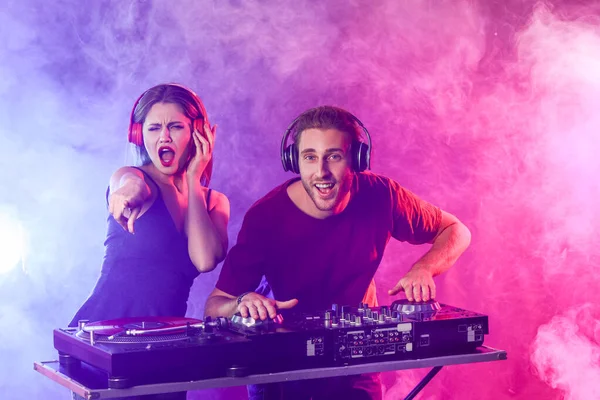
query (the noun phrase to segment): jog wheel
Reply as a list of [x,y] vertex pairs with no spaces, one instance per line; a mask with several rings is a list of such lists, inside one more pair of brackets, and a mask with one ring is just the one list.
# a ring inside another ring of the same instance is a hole
[[390,307],[393,311],[397,311],[401,315],[403,320],[407,319],[410,320],[424,321],[429,319],[436,315],[441,308],[440,304],[435,300],[422,301],[418,302],[405,299],[401,299],[393,302]]
[[238,312],[231,318],[231,322],[235,325],[235,324],[244,326],[248,328],[270,327],[282,323],[283,319],[282,315],[278,314],[273,320],[269,318],[265,320],[256,320],[252,317],[248,317],[244,318]]

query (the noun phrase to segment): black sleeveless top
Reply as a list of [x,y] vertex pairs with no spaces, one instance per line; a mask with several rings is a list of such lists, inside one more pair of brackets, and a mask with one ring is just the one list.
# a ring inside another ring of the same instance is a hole
[[[79,320],[84,319],[91,321],[129,317],[158,316],[184,316],[187,309],[187,300],[192,283],[199,273],[189,258],[187,237],[178,231],[165,204],[159,188],[154,181],[146,172],[142,171],[147,179],[153,182],[158,191],[156,199],[147,211],[135,221],[135,235],[125,231],[109,213],[108,220],[108,229],[105,243],[105,253],[100,276],[91,294],[73,318],[69,326],[75,326]],[[210,188],[207,197],[207,205],[210,199]]]

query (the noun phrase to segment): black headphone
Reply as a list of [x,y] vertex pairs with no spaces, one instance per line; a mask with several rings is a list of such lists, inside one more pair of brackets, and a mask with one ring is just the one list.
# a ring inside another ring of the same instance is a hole
[[[361,141],[353,141],[350,151],[352,156],[352,167],[355,172],[361,172],[367,169],[370,169],[370,159],[371,137],[368,131],[359,119],[352,114],[344,110],[363,130],[368,140],[368,144]],[[284,171],[291,171],[298,174],[300,172],[299,167],[299,159],[298,148],[294,142],[286,147],[287,140],[290,134],[302,115],[301,115],[292,122],[287,129],[283,137],[281,145],[281,158]]]

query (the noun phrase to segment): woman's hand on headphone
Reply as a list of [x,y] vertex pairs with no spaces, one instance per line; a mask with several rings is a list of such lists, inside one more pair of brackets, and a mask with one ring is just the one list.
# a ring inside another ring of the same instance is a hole
[[197,129],[192,133],[192,137],[195,147],[195,154],[188,164],[187,171],[187,175],[188,183],[195,183],[199,182],[202,175],[212,157],[214,142],[216,131],[216,124],[211,129],[207,123],[203,124],[204,136]]

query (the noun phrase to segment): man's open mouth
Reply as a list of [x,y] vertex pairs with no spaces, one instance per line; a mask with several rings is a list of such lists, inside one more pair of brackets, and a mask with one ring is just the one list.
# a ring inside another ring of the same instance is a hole
[[334,183],[318,183],[314,185],[321,194],[326,195],[330,194],[334,186]]

